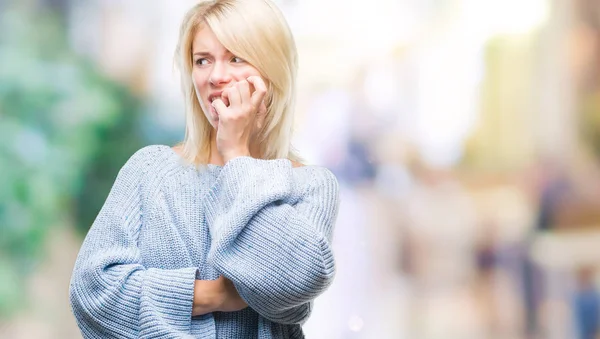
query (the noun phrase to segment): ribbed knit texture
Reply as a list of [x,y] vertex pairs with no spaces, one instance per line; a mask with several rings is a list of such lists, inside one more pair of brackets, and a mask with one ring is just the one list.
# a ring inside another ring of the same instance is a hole
[[[122,168],[106,201],[85,239],[77,259],[70,284],[70,300],[74,314],[84,338],[303,338],[301,326],[310,315],[313,299],[324,291],[332,282],[335,270],[331,239],[339,202],[338,183],[332,173],[325,168],[313,166],[294,168],[289,160],[262,160],[245,157],[235,158],[222,167],[210,165],[199,168],[186,164],[169,146],[147,146],[135,153]],[[249,307],[239,312],[217,312],[196,317],[191,317],[195,279],[215,280],[220,274],[231,280]]]

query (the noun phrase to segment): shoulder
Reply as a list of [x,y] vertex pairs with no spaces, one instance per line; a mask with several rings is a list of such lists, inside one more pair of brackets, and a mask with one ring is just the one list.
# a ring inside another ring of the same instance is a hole
[[155,166],[163,162],[167,159],[172,155],[170,147],[163,145],[150,145],[142,148],[136,151],[127,161],[123,166],[122,170],[132,168],[138,170],[147,170],[151,169]]
[[297,160],[287,159],[290,162],[295,173],[299,174],[302,177],[309,181],[314,181],[314,179],[320,178],[326,181],[335,181],[337,184],[337,179],[333,172],[327,168],[323,166],[310,164],[305,164]]
[[161,145],[150,145],[137,150],[126,162],[119,171],[117,179],[124,179],[130,181],[148,181],[148,179],[157,178],[161,172],[165,172],[165,170],[172,162],[173,152],[169,146]]
[[164,158],[168,157],[173,154],[173,150],[170,146],[162,145],[148,145],[138,150],[131,156],[130,160],[161,160]]
[[322,191],[324,190],[328,192],[333,193],[336,195],[339,193],[339,183],[334,173],[326,167],[313,165],[308,165],[306,166],[302,165],[296,172],[301,181],[304,182],[308,192]]

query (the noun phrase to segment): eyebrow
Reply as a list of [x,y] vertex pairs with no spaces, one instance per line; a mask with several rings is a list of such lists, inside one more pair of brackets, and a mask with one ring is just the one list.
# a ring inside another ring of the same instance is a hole
[[[213,56],[210,52],[204,51],[198,51],[193,53],[193,56]],[[232,55],[234,54],[227,50],[225,52],[226,55]]]

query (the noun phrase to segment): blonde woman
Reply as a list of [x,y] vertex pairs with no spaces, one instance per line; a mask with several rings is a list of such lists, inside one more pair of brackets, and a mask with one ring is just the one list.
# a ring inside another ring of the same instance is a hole
[[186,107],[186,133],[184,141],[176,147],[148,146],[135,153],[122,168],[104,205],[86,237],[76,262],[70,286],[70,299],[75,318],[85,338],[303,338],[301,326],[311,313],[311,302],[331,284],[335,270],[331,239],[338,208],[338,182],[329,170],[315,166],[303,166],[299,157],[290,145],[293,116],[297,59],[294,41],[282,14],[269,0],[218,0],[201,2],[190,10],[182,23],[177,55]]

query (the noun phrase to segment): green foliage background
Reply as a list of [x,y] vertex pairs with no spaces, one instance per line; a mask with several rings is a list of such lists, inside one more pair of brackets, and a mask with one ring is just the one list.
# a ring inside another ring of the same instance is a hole
[[89,228],[108,193],[117,172],[129,156],[143,144],[138,128],[141,109],[140,101],[125,88],[104,77],[89,61],[74,54],[68,47],[67,36],[62,18],[48,9],[22,5],[5,7],[0,12],[0,124],[0,319],[10,316],[26,304],[25,283],[27,277],[40,263],[45,239],[54,228],[75,225],[82,235]]

